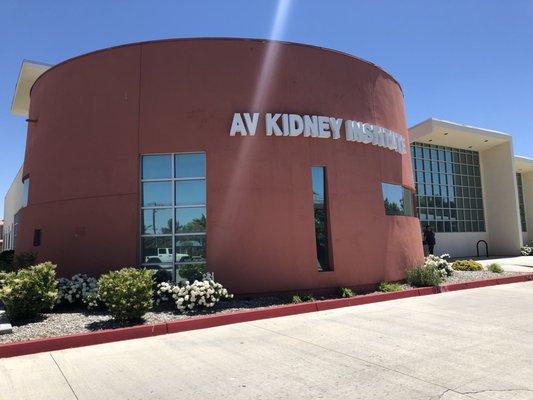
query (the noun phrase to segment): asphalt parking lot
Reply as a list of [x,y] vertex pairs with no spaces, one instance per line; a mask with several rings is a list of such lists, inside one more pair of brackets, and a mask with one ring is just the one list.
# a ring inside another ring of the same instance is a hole
[[38,354],[0,360],[0,399],[230,399],[533,399],[533,281],[460,291],[239,324],[162,336]]

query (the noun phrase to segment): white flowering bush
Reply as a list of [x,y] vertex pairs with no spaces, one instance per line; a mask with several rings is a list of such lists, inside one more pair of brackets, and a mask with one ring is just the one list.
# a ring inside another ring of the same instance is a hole
[[533,251],[533,247],[529,246],[530,245],[525,245],[521,247],[521,255],[525,256],[529,256],[532,255]]
[[436,269],[440,273],[441,277],[451,276],[453,273],[452,263],[448,262],[447,259],[451,256],[448,254],[442,254],[441,256],[431,255],[425,258],[424,267],[431,267]]
[[[95,298],[97,297],[98,289],[97,280],[84,274],[77,274],[69,278],[62,278],[58,279],[57,284],[59,294],[56,302],[59,304],[83,304],[90,308],[91,308]],[[96,302],[93,306],[97,306]]]
[[210,308],[215,306],[220,300],[233,298],[233,295],[229,293],[223,285],[212,280],[204,280],[191,283],[187,281],[177,284],[165,282],[158,284],[156,294],[158,303],[166,301],[173,301],[180,312],[188,312],[203,308]]

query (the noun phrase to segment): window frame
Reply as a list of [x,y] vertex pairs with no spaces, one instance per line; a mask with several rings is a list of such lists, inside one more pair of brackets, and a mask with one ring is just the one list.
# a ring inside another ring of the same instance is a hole
[[[138,222],[139,236],[138,246],[139,252],[139,264],[144,267],[163,265],[168,265],[171,269],[172,280],[176,282],[177,272],[179,265],[192,264],[207,264],[207,206],[208,202],[207,185],[207,152],[203,150],[196,151],[153,153],[144,153],[139,155],[139,205],[138,209],[139,223]],[[196,236],[205,238],[205,261],[195,261],[177,262],[175,257],[176,251],[176,238],[180,236]],[[143,238],[147,237],[171,237],[171,242],[172,256],[173,260],[169,263],[164,263],[144,262],[143,251]],[[176,210],[182,208],[205,208],[206,221],[205,232],[195,232],[194,233],[184,232],[176,233]],[[167,209],[171,210],[172,218],[172,226],[171,233],[165,234],[143,234],[143,212],[150,209]],[[187,205],[176,205],[176,181],[193,181],[198,180],[204,181],[205,193],[205,202],[201,204]],[[143,206],[143,184],[149,182],[171,182],[172,204],[168,206]],[[183,177],[176,178],[176,156],[188,154],[203,154],[204,158],[204,166],[205,176]],[[171,159],[171,178],[153,178],[143,179],[143,156],[169,156]]]
[[[319,267],[316,271],[320,273],[335,272],[331,235],[330,212],[328,182],[328,167],[323,164],[318,164],[316,165],[312,164],[309,169],[310,174],[311,192],[311,198],[313,213],[313,235],[315,239],[315,247],[314,257],[315,261]],[[324,195],[323,202],[323,207],[325,223],[325,227],[327,259],[327,264],[326,269],[321,269],[322,267],[318,261],[317,234],[317,229],[315,211],[315,205],[313,185],[313,170],[316,168],[321,168],[323,172],[323,180],[322,178]]]
[[[431,207],[435,210],[439,209],[451,211],[449,219],[442,218],[442,231],[428,218],[420,221],[422,227],[429,223],[434,227],[436,232],[470,232],[482,233],[486,232],[486,220],[484,190],[481,174],[483,166],[478,151],[418,142],[414,142],[409,145],[413,149],[414,158],[412,159],[413,175],[416,189],[416,206],[426,203],[429,211]],[[432,165],[433,159],[426,156],[432,156],[431,149],[436,149],[445,154],[436,161],[445,163],[446,183],[440,181],[439,196],[443,198],[440,205],[434,204],[435,193],[418,189],[434,182],[427,181],[427,175],[433,175]],[[430,170],[426,169],[429,164]]]
[[[382,201],[385,213],[385,216],[390,217],[411,217],[418,218],[418,210],[416,198],[416,189],[411,188],[408,186],[400,183],[396,183],[388,181],[380,181],[380,189]],[[386,184],[400,187],[404,190],[410,191],[411,197],[412,215],[402,214],[387,214],[384,204],[385,201],[383,189],[383,184]],[[423,208],[428,208],[427,206]]]

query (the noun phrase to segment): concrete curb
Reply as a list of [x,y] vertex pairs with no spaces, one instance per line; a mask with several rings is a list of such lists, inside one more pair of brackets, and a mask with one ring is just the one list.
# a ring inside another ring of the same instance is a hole
[[64,336],[0,344],[0,358],[4,358],[44,352],[140,338],[207,328],[231,324],[319,311],[366,304],[411,297],[422,296],[459,290],[511,283],[524,282],[533,280],[533,273],[514,276],[448,284],[431,287],[418,288],[395,292],[370,294],[348,298],[325,300],[296,304],[288,304],[254,310],[248,310],[222,314],[192,317],[187,319],[91,332],[80,333]]

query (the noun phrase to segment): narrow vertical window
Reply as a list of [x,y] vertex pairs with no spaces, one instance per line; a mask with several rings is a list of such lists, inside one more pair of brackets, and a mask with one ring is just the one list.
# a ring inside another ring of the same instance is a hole
[[314,166],[312,169],[312,185],[315,227],[316,252],[317,256],[317,267],[319,271],[327,271],[331,270],[329,255],[328,230],[327,209],[326,176],[325,166]]
[[23,178],[22,182],[23,186],[22,201],[22,207],[26,207],[28,204],[29,188],[30,180],[28,175],[27,177]]
[[33,246],[40,246],[41,244],[41,229],[35,229],[34,232],[33,242]]
[[520,218],[521,224],[522,232],[527,232],[527,225],[526,220],[525,207],[523,191],[523,187],[522,174],[520,173],[516,173],[517,186],[519,203]]

